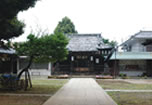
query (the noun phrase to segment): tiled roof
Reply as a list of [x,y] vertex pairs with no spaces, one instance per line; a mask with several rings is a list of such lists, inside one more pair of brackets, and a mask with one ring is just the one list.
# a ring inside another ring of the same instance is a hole
[[94,51],[98,51],[98,49],[107,48],[111,47],[107,45],[105,45],[102,41],[102,39],[101,34],[69,34],[71,35],[66,35],[68,36],[70,40],[68,45],[67,46],[67,47],[69,51],[78,52]]
[[0,53],[7,54],[15,54],[16,52],[16,51],[10,48],[6,49],[4,48],[0,48]]
[[152,31],[140,31],[139,33],[135,34],[136,35],[133,37],[138,38],[150,39],[148,38],[152,39]]
[[127,40],[123,43],[120,45],[122,45],[133,42],[135,39],[152,39],[152,31],[141,31],[132,36]]

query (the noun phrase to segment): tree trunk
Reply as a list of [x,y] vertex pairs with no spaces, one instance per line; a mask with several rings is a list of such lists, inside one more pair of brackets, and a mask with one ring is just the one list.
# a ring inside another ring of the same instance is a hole
[[30,75],[29,70],[27,72],[28,76],[29,80],[28,78],[29,82],[30,88],[32,88],[32,84]]
[[26,91],[28,87],[28,80],[27,75],[27,71],[25,71],[25,89],[24,90]]
[[21,70],[21,71],[18,75],[18,79],[20,79],[23,73],[23,72],[28,71],[28,70],[32,64],[33,60],[34,57],[32,56],[30,56],[29,64],[27,65],[28,66]]
[[30,76],[29,69],[32,63],[34,57],[32,56],[30,56],[29,64],[26,66],[28,67],[26,67],[22,70],[21,71],[18,76],[19,81],[21,77],[24,72],[25,72],[25,92],[27,89],[29,84],[31,89],[32,88],[32,84]]

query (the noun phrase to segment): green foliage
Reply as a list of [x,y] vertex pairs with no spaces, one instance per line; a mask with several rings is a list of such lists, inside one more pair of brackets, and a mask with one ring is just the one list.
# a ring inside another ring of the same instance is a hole
[[109,41],[109,39],[106,39],[102,38],[102,42],[103,40],[104,44],[108,44],[112,46],[113,47],[114,47],[118,44],[117,43],[116,41]]
[[123,79],[129,79],[129,76],[128,78],[127,74],[120,73],[119,76]]
[[109,44],[109,39],[103,39],[105,38],[102,39],[105,44]]
[[3,40],[7,40],[14,37],[17,37],[23,33],[23,31],[24,23],[18,20],[17,18],[17,14],[21,11],[26,10],[30,7],[33,7],[38,0],[1,0],[0,3],[0,30],[1,35],[0,36],[0,40],[5,39]]
[[16,43],[15,42],[14,46],[17,51],[18,55],[22,55],[33,56],[37,54],[37,46],[36,46],[38,43],[38,38],[36,37],[32,34],[31,34],[27,37],[27,41],[26,42]]
[[11,19],[17,16],[18,12],[25,10],[26,10],[30,7],[33,7],[35,5],[36,1],[39,1],[37,0],[1,0],[0,3],[0,11],[1,15],[0,13],[0,19]]
[[68,43],[68,39],[63,35],[65,34],[60,33],[56,33],[53,35],[51,35],[51,43],[52,41],[50,48],[51,52],[51,56],[52,56],[51,60],[55,62],[57,61],[61,61],[66,59],[68,52],[67,48],[66,47]]
[[50,35],[46,35],[39,38],[35,36],[32,34],[31,34],[26,38],[29,39],[25,42],[19,43],[15,43],[14,45],[17,51],[17,52],[19,55],[34,56],[34,61],[39,62],[46,62],[50,61],[53,62],[65,60],[68,53],[67,49],[66,48],[66,47],[68,43],[68,41],[66,37],[61,33],[57,33]]
[[71,33],[77,33],[77,30],[76,32],[75,27],[73,23],[68,17],[65,17],[61,20],[63,21],[60,21],[54,31],[54,33],[59,32],[66,34]]
[[1,26],[0,24],[0,34],[1,32],[0,41],[2,39],[6,40],[12,38],[13,37],[17,37],[23,33],[23,27],[25,26],[24,23],[23,23],[19,21],[18,21],[16,17],[13,18],[13,19],[1,21],[0,22]]

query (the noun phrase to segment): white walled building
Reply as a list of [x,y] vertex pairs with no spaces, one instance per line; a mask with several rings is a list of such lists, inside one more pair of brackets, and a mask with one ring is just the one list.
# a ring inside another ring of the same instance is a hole
[[121,49],[122,47],[122,52],[117,52],[112,55],[111,60],[114,61],[116,60],[117,68],[117,74],[118,74],[122,73],[127,75],[128,76],[140,76],[144,74],[145,75],[152,76],[152,31],[141,31],[132,36],[130,38],[120,45]]
[[[44,62],[46,63],[32,63],[32,64],[29,71],[32,77],[33,76],[47,76],[51,75],[51,63],[47,62],[49,63]],[[20,70],[21,70],[27,66],[28,64],[28,60],[27,56],[20,56],[17,62],[17,66],[18,72],[19,74]]]

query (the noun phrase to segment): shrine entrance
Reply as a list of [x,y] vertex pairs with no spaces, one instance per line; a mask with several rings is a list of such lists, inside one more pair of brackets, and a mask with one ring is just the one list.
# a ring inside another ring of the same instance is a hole
[[78,72],[88,72],[90,69],[90,65],[89,67],[90,62],[86,59],[78,59],[80,60],[76,60],[74,63],[74,70]]
[[73,66],[72,65],[73,69],[72,71],[78,73],[89,73],[94,70],[92,69],[93,67],[92,68],[93,64],[92,66],[93,62],[93,58],[91,59],[89,58],[94,57],[87,53],[76,53],[72,56],[71,57],[71,58]]
[[107,55],[109,55],[110,52],[112,48],[110,45],[105,45],[102,41],[102,39],[101,34],[71,34],[67,35],[69,38],[70,39],[68,45],[67,44],[67,48],[69,52],[69,53],[66,60],[64,61],[59,61],[58,63],[54,64],[54,69],[53,73],[56,74],[68,74],[72,75],[79,74],[87,74],[91,75],[98,74],[102,74],[104,71],[104,60]]

